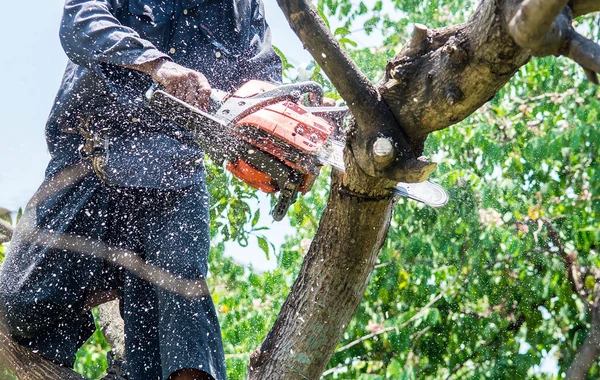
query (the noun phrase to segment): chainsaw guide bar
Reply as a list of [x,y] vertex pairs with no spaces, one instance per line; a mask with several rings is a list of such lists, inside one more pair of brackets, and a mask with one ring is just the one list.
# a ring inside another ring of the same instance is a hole
[[[345,171],[343,156],[345,141],[335,138],[336,125],[340,129],[348,112],[348,107],[305,107],[297,104],[302,95],[309,93],[319,105],[324,95],[321,86],[314,82],[307,82],[278,86],[266,82],[250,81],[233,94],[213,89],[207,112],[184,102],[154,86],[146,92],[146,105],[165,119],[171,121],[191,134],[198,145],[218,164],[227,163],[227,169],[244,182],[267,193],[279,192],[279,199],[271,215],[277,222],[284,218],[290,205],[295,201],[298,192],[305,193],[311,189],[323,165],[329,165],[338,170]],[[420,183],[400,183],[390,190],[395,194],[435,207],[441,207],[448,202],[449,196],[440,185],[427,181]]]

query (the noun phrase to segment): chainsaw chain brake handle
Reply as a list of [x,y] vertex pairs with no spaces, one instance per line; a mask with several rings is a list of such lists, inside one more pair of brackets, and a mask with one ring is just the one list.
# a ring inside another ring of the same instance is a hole
[[230,125],[234,125],[238,121],[251,114],[265,107],[287,100],[296,103],[301,99],[302,95],[307,93],[312,94],[314,101],[320,104],[323,99],[323,89],[317,82],[305,82],[282,85],[276,87],[270,90],[265,91],[246,98],[241,98],[222,95],[223,91],[213,90],[216,95],[211,95],[211,99],[225,99],[221,106],[214,112],[214,116],[221,119]]

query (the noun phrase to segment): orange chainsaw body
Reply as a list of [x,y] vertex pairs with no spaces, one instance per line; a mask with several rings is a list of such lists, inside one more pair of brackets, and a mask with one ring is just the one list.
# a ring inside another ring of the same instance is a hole
[[[234,132],[241,138],[253,146],[264,151],[281,160],[288,166],[298,172],[302,177],[298,190],[303,193],[310,190],[319,173],[321,166],[314,160],[303,160],[298,157],[313,155],[324,143],[334,131],[334,127],[327,121],[320,117],[314,115],[296,103],[286,100],[267,106],[256,111],[236,122]],[[227,169],[244,182],[267,193],[272,193],[280,190],[276,182],[270,175],[251,165],[242,159],[227,164]],[[249,81],[234,94],[232,98],[248,98],[277,87],[272,84],[259,81]]]

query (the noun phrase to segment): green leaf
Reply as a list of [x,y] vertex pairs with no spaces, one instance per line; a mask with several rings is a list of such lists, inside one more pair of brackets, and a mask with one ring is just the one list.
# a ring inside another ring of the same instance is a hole
[[357,12],[358,15],[363,15],[367,13],[368,11],[368,9],[364,2],[361,1],[359,4],[359,8]]
[[251,223],[252,227],[256,226],[260,219],[260,209],[257,209],[257,211],[255,213]]
[[318,12],[321,17],[324,21],[327,26],[328,29],[332,29],[331,28],[329,21],[327,17],[324,13],[322,9],[318,9]]
[[342,46],[346,47],[346,45],[351,45],[349,46],[357,47],[357,43],[356,42],[345,37],[339,39],[340,44],[342,44]]
[[334,33],[335,36],[342,35],[342,36],[350,34],[350,30],[346,27],[337,27]]
[[259,246],[265,253],[267,260],[271,259],[270,258],[269,251],[269,244],[267,240],[263,237],[259,237],[261,236],[257,237]]

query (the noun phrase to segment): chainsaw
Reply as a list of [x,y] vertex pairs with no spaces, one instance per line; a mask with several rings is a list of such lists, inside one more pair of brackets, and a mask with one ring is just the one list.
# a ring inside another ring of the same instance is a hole
[[[146,105],[164,118],[192,133],[197,144],[218,164],[226,163],[226,167],[233,175],[253,187],[267,193],[280,193],[271,215],[277,221],[282,220],[299,192],[303,194],[310,191],[323,165],[329,165],[338,170],[345,171],[343,152],[345,144],[340,130],[348,111],[348,107],[312,107],[299,104],[300,100],[310,94],[310,99],[316,104],[321,104],[323,97],[322,87],[317,82],[304,82],[279,86],[265,82],[253,80],[246,83],[233,94],[213,89],[207,109],[203,110],[186,103],[160,89],[155,85],[146,92]],[[434,207],[440,207],[446,204],[450,197],[440,185],[427,181],[420,183],[399,183],[390,190],[394,193]]]

